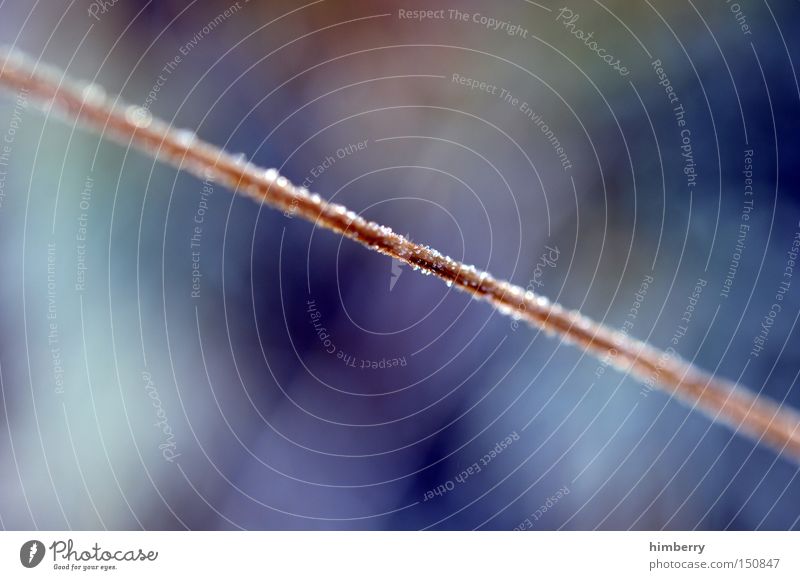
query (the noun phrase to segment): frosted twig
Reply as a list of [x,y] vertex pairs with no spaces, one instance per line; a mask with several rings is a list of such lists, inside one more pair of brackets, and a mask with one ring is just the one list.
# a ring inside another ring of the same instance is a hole
[[434,275],[451,285],[489,303],[502,313],[525,321],[580,347],[648,384],[658,384],[667,392],[702,410],[714,421],[727,423],[732,428],[772,447],[800,464],[800,417],[797,413],[743,387],[712,376],[683,360],[593,321],[578,312],[567,310],[541,296],[445,256],[430,248],[413,242],[385,227],[366,220],[341,205],[327,202],[303,188],[296,187],[274,169],[265,170],[200,139],[192,131],[175,129],[140,107],[121,105],[119,99],[107,97],[100,87],[69,81],[60,71],[38,65],[15,51],[0,51],[0,86],[15,92],[25,91],[28,98],[125,145],[132,144],[146,154],[205,179],[212,179],[239,193],[299,217],[358,242],[371,249],[406,263],[424,273]]

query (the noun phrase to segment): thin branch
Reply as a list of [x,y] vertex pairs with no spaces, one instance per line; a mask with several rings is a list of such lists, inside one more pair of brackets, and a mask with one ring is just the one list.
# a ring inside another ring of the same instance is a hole
[[575,311],[567,310],[541,296],[450,258],[428,247],[417,244],[381,225],[366,220],[341,205],[327,202],[303,188],[296,187],[274,169],[263,169],[200,139],[191,131],[175,129],[140,107],[124,105],[95,85],[80,84],[65,78],[62,72],[36,64],[16,51],[0,51],[0,85],[13,92],[25,91],[30,99],[124,145],[132,144],[146,154],[204,179],[211,179],[255,200],[300,217],[443,280],[448,284],[488,302],[501,313],[523,320],[580,347],[647,384],[658,384],[666,392],[705,412],[714,422],[724,422],[737,431],[769,445],[786,457],[800,463],[800,417],[797,413],[743,387],[712,376],[680,358],[597,323]]

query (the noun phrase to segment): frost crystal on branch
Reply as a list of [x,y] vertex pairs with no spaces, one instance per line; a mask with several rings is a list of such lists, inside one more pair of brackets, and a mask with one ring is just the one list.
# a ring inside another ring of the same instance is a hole
[[66,79],[60,71],[38,65],[13,51],[1,51],[0,56],[0,86],[15,92],[23,91],[42,107],[79,121],[85,126],[103,135],[108,135],[124,145],[133,144],[144,153],[203,179],[216,181],[241,194],[294,216],[298,216],[430,275],[435,275],[446,283],[489,303],[501,313],[524,321],[583,349],[647,384],[658,384],[665,391],[702,410],[711,418],[772,447],[800,464],[800,418],[797,413],[743,387],[712,376],[681,359],[595,322],[575,311],[567,310],[544,297],[452,259],[429,247],[412,242],[389,228],[366,220],[342,205],[326,202],[318,195],[292,184],[276,170],[259,168],[240,155],[234,155],[200,139],[191,131],[174,129],[142,107],[120,105],[119,99],[109,97],[97,85],[82,85]]

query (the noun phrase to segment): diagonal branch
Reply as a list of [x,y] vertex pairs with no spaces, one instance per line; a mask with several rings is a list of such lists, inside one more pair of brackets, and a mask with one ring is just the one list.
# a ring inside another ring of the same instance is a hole
[[793,410],[782,406],[739,385],[714,377],[683,360],[593,321],[576,311],[567,310],[541,296],[452,259],[395,233],[389,228],[366,220],[341,205],[327,202],[303,188],[296,187],[274,169],[265,170],[200,139],[191,131],[175,129],[140,107],[121,104],[118,98],[108,98],[100,87],[77,83],[65,78],[64,73],[35,63],[15,51],[0,51],[0,87],[13,91],[25,91],[30,99],[125,145],[132,144],[149,156],[205,179],[211,179],[245,196],[300,217],[443,280],[447,283],[488,302],[501,313],[523,320],[580,347],[646,383],[660,385],[664,391],[705,412],[709,417],[774,448],[779,453],[800,463],[800,416]]

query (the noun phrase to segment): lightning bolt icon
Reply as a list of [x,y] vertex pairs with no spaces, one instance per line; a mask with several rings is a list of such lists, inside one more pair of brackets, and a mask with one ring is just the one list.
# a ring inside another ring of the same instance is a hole
[[[403,267],[407,264],[396,258],[391,258],[391,275],[389,283],[389,290],[392,291],[403,271]],[[409,239],[407,232],[405,238]]]
[[402,273],[402,268],[405,264],[396,258],[392,258],[391,263],[391,275],[389,283],[389,290],[392,291],[399,278]]

